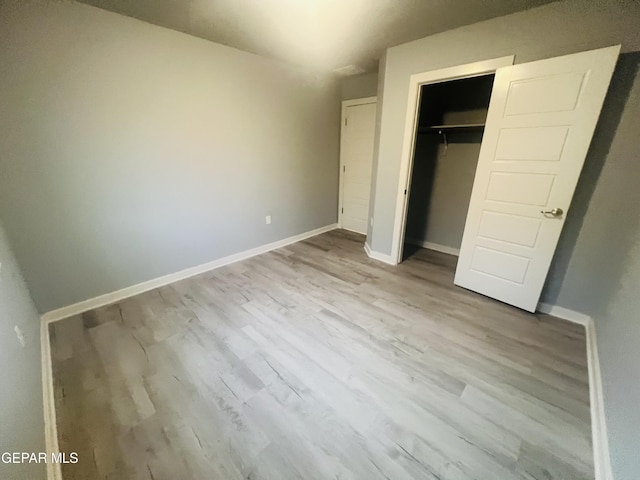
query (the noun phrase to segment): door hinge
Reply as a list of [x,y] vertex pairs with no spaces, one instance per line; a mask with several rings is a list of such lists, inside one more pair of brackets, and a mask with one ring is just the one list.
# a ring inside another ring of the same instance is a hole
[[343,172],[346,172],[346,166],[343,166]]
[[348,124],[348,119],[349,118],[345,117],[345,126],[349,125]]
[[341,209],[341,213],[344,213],[344,209],[342,207]]
[[404,190],[404,195],[408,194],[407,193],[407,189]]

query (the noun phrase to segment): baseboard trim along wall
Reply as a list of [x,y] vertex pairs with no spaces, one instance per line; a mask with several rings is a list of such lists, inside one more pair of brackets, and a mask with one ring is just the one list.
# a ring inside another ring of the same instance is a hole
[[590,316],[579,312],[555,305],[544,303],[539,303],[536,310],[539,312],[551,315],[587,327],[592,320]]
[[586,335],[589,375],[592,436],[594,455],[594,462],[595,476],[596,480],[613,480],[613,476],[609,448],[604,406],[602,382],[599,358],[596,337],[595,322],[591,319],[586,328]]
[[558,317],[585,327],[590,399],[590,409],[595,476],[595,480],[613,480],[604,408],[602,382],[596,336],[595,323],[592,317],[582,313],[554,305],[540,303],[537,311]]
[[[59,452],[49,334],[49,324],[53,322],[123,300],[130,297],[188,278],[292,244],[337,228],[338,224],[332,224],[316,229],[180,271],[48,312],[42,315],[41,335],[42,376],[46,446],[48,458]],[[544,303],[539,303],[537,310],[584,326],[586,331],[586,343],[587,351],[594,464],[596,480],[613,480],[609,451],[604,409],[602,383],[596,338],[595,324],[592,318],[585,314],[558,306]],[[395,266],[397,262],[389,255],[373,251],[365,241],[364,249],[368,257]],[[47,466],[47,479],[52,480],[62,480],[60,465],[49,462]],[[456,249],[426,242],[419,242],[419,246],[455,255],[460,254]]]
[[458,256],[460,255],[460,249],[447,246],[427,241],[409,238],[405,238],[405,242],[414,245],[424,248],[432,250],[451,255]]
[[[42,380],[43,402],[45,437],[45,445],[47,458],[51,459],[53,454],[58,454],[59,450],[55,404],[55,397],[53,383],[52,363],[51,359],[48,323],[41,321],[41,364]],[[61,465],[47,460],[46,466],[47,476],[47,480],[62,480]]]
[[377,260],[390,265],[396,266],[397,262],[389,255],[383,254],[378,252],[372,251],[367,242],[364,242],[364,249],[368,257],[372,259]]
[[289,245],[326,232],[336,229],[337,223],[329,225],[244,251],[231,255],[200,265],[189,268],[128,287],[48,312],[42,315],[42,321],[46,324],[76,315],[107,305],[118,302],[127,298],[191,277],[240,261]]
[[[405,242],[413,245],[451,255],[459,256],[460,250],[458,249],[430,242],[406,238]],[[365,251],[370,258],[392,265],[397,265],[397,263],[392,256],[373,251],[365,241],[364,247]]]
[[[59,454],[59,449],[55,403],[55,397],[50,346],[49,325],[53,322],[89,311],[109,304],[114,303],[150,290],[243,260],[286,246],[337,228],[337,224],[331,224],[326,226],[290,237],[193,267],[90,299],[65,307],[45,313],[41,317],[41,358],[45,435],[47,458],[51,458],[52,453]],[[47,480],[62,480],[61,466],[47,461]]]

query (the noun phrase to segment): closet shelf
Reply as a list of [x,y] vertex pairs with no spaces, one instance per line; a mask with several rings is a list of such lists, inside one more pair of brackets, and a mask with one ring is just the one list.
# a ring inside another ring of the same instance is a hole
[[474,123],[472,124],[458,124],[436,125],[421,127],[418,128],[418,133],[424,133],[457,132],[472,131],[476,131],[484,129],[485,123]]

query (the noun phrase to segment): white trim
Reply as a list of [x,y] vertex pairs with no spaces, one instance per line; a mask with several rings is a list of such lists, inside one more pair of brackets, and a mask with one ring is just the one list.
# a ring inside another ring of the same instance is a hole
[[601,373],[596,337],[595,323],[591,317],[586,329],[587,355],[588,361],[591,422],[595,478],[597,480],[613,480],[613,476],[608,441],[605,413]]
[[340,228],[343,230],[359,234],[360,235],[364,235],[366,238],[366,232],[362,232],[358,231],[345,227],[337,227]]
[[393,258],[394,257],[377,252],[371,250],[367,242],[364,242],[364,249],[366,253],[369,258],[383,262],[390,265],[396,266],[397,264]]
[[[41,369],[43,400],[44,423],[45,431],[45,446],[48,460],[52,459],[52,454],[59,454],[59,449],[58,440],[54,390],[53,383],[52,364],[50,350],[48,323],[43,320],[41,322]],[[61,465],[50,461],[46,462],[47,479],[52,480],[62,480]]]
[[424,248],[455,256],[459,256],[460,252],[460,249],[455,248],[431,242],[409,238],[405,238],[405,242],[414,245]]
[[[41,358],[45,435],[47,455],[51,459],[51,454],[59,452],[49,333],[49,324],[53,322],[151,290],[174,282],[289,245],[337,228],[336,223],[229,256],[152,280],[46,313],[41,318]],[[595,475],[596,480],[613,480],[608,443],[599,359],[596,338],[595,325],[592,318],[587,315],[565,308],[540,302],[538,311],[585,326],[589,381],[591,422]],[[392,256],[372,251],[366,241],[363,247],[368,257],[392,265],[397,265]],[[60,465],[47,462],[47,479],[52,480],[62,480]]]
[[53,322],[107,305],[118,302],[125,299],[208,271],[283,247],[332,230],[337,229],[337,224],[332,224],[319,228],[225,257],[200,265],[189,268],[167,275],[150,280],[109,293],[48,312],[42,315],[42,320],[44,324]]
[[418,73],[410,76],[403,142],[399,170],[399,176],[392,242],[391,256],[395,258],[397,263],[401,263],[402,249],[404,238],[404,228],[406,220],[406,211],[408,202],[411,171],[420,98],[420,87],[425,84],[434,83],[489,74],[493,73],[499,68],[513,65],[515,56],[511,55],[433,71]]
[[[339,171],[339,191],[338,214],[338,228],[343,228],[342,221],[343,197],[343,182],[344,178],[343,174],[344,170],[344,130],[346,121],[347,107],[377,103],[377,96],[369,97],[347,100],[342,101],[341,114],[340,152]],[[366,234],[366,232],[356,232],[358,233],[362,233]]]
[[595,480],[613,480],[608,441],[600,365],[596,337],[595,323],[592,317],[582,313],[554,305],[539,303],[537,310],[580,325],[585,327],[589,385],[591,425]]
[[536,310],[539,312],[547,314],[587,327],[592,320],[591,317],[585,314],[569,309],[555,305],[544,303],[539,303]]
[[[219,259],[208,263],[190,268],[87,300],[43,314],[41,318],[41,361],[45,439],[47,458],[52,459],[51,454],[59,452],[52,367],[49,332],[49,325],[53,322],[131,297],[162,286],[206,272],[233,263],[286,246],[337,228],[337,223],[326,226]],[[47,480],[62,480],[61,466],[47,461]]]
[[373,96],[369,97],[366,97],[355,99],[346,100],[342,101],[342,105],[343,109],[346,107],[348,107],[373,103],[377,103],[377,96]]

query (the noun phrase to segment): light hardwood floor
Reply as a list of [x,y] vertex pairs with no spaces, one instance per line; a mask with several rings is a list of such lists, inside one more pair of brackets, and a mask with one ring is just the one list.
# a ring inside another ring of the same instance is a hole
[[423,249],[396,268],[366,258],[362,236],[338,230],[50,325],[60,451],[79,453],[79,464],[63,466],[64,479],[391,479],[545,479],[593,479],[584,329],[547,315],[532,315],[452,285],[455,258]]

